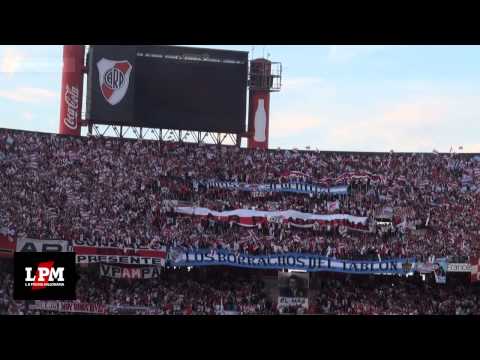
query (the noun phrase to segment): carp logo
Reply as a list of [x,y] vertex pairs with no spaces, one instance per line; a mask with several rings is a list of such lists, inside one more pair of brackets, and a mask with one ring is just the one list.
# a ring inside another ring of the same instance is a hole
[[127,61],[115,61],[102,58],[97,64],[99,75],[99,82],[102,94],[108,103],[113,106],[121,102],[125,95],[128,89],[130,76],[132,68],[131,64]]

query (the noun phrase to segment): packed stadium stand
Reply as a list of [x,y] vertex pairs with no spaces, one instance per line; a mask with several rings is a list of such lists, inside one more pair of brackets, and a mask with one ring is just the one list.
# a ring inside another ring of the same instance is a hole
[[[283,150],[253,150],[229,146],[96,137],[74,137],[0,129],[0,228],[3,236],[13,242],[25,238],[43,240],[62,239],[94,246],[123,249],[191,249],[220,250],[253,255],[296,253],[318,254],[332,259],[375,260],[410,258],[431,263],[437,258],[450,258],[461,264],[480,255],[480,156],[475,154],[401,153],[367,153]],[[77,303],[98,305],[84,313],[137,314],[279,314],[273,287],[276,271],[219,267],[165,267],[157,279],[117,279],[99,276],[99,264],[79,266],[80,280],[77,285]],[[447,284],[437,284],[431,274],[409,276],[357,275],[318,272],[311,274],[308,309],[293,308],[282,309],[281,313],[336,314],[480,314],[479,283],[471,283],[470,273],[449,273]],[[17,314],[64,313],[55,308],[35,308],[32,302],[13,300],[12,259],[0,257],[0,313]]]

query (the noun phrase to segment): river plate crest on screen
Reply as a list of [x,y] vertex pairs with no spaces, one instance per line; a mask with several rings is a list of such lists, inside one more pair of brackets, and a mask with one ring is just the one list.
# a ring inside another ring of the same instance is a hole
[[124,97],[128,89],[130,76],[132,68],[131,64],[127,61],[115,61],[102,58],[97,64],[99,75],[99,82],[102,94],[108,103],[113,106],[118,104]]

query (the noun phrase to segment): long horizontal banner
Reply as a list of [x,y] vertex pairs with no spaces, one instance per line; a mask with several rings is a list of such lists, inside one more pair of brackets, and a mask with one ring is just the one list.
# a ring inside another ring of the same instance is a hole
[[201,207],[176,207],[174,211],[180,214],[199,216],[206,216],[210,215],[219,218],[238,217],[241,223],[247,223],[252,222],[253,218],[274,219],[286,220],[291,219],[299,219],[305,221],[332,222],[345,222],[366,225],[368,217],[360,217],[347,214],[330,214],[324,215],[309,213],[304,213],[296,210],[274,211],[265,211],[245,209],[240,209],[220,212]]
[[[77,256],[77,263],[91,263],[100,262],[104,261],[96,259],[103,259],[107,256],[110,260],[104,262],[127,264],[152,265],[163,266],[165,265],[165,260],[167,256],[166,247],[164,246],[158,249],[151,249],[117,248],[109,247],[87,246],[74,246],[73,248]],[[142,259],[139,264],[134,261],[127,262],[120,259],[127,258],[132,259],[138,258]]]
[[251,192],[288,192],[293,193],[316,194],[346,195],[348,192],[348,186],[344,185],[331,187],[327,187],[320,185],[309,183],[284,183],[254,184],[226,181],[206,180],[208,181],[193,181],[194,188],[201,186],[208,188],[215,188]]
[[61,301],[36,301],[35,303],[29,306],[29,308],[35,310],[56,312],[71,313],[77,313],[100,314],[108,314],[109,310],[109,306],[108,305],[88,303],[71,302]]
[[292,253],[285,253],[269,255],[257,255],[239,254],[225,251],[191,250],[178,249],[170,251],[169,265],[181,267],[186,266],[228,266],[261,269],[289,269],[302,270],[310,272],[318,272],[323,271],[362,274],[408,274],[413,271],[415,264],[415,259],[400,259],[376,261],[365,261],[343,260],[326,257],[312,254]]
[[155,266],[165,266],[165,258],[150,257],[125,255],[80,255],[76,254],[76,263],[81,264],[93,264],[100,263],[117,264],[132,265]]

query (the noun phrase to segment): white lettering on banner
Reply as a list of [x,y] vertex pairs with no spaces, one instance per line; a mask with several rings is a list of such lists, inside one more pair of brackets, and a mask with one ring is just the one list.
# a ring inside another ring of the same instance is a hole
[[84,246],[84,241],[74,241],[74,247],[69,241],[63,240],[49,240],[27,239],[18,239],[16,243],[16,252],[75,252],[77,255],[75,262],[85,264],[102,262],[135,265],[144,265],[165,266],[166,247],[162,246],[157,249],[141,248],[117,248],[96,246],[95,241],[91,244],[95,246]]
[[278,306],[276,307],[280,308],[288,306],[301,306],[305,308],[308,308],[308,298],[304,297],[300,298],[301,297],[278,297]]
[[101,263],[108,263],[132,265],[141,265],[164,266],[165,264],[165,259],[163,258],[150,257],[136,256],[127,256],[105,255],[76,255],[76,263],[80,264]]
[[141,279],[147,279],[156,278],[160,277],[160,268],[156,267],[150,267],[132,268],[101,264],[100,267],[100,275],[103,276],[115,278]]
[[415,259],[397,259],[378,261],[365,261],[343,260],[311,254],[291,253],[280,253],[268,255],[257,255],[239,254],[225,251],[207,250],[192,250],[172,249],[169,254],[171,266],[203,266],[220,265],[250,268],[277,269],[289,269],[304,270],[309,272],[326,271],[352,273],[375,274],[407,274],[413,271],[415,263]]
[[87,303],[71,302],[57,301],[59,302],[51,301],[36,301],[34,304],[29,306],[29,308],[34,310],[49,311],[61,312],[74,313],[80,313],[103,314],[107,314],[109,309],[108,305]]
[[252,192],[288,192],[308,194],[319,194],[346,195],[348,192],[348,185],[340,185],[331,187],[327,187],[315,184],[305,183],[281,183],[259,184],[242,183],[230,181],[204,180],[199,181],[195,180],[193,182],[193,187],[198,189],[199,184],[205,186],[208,188],[218,188],[230,190],[234,190]]
[[73,250],[68,241],[64,240],[43,240],[23,238],[24,239],[17,239],[16,248],[16,252],[72,252]]
[[465,272],[470,273],[471,271],[471,265],[468,263],[448,263],[448,267],[447,271],[450,272]]
[[34,304],[29,306],[29,308],[35,310],[54,311],[59,311],[60,309],[60,302],[52,301],[36,301]]

